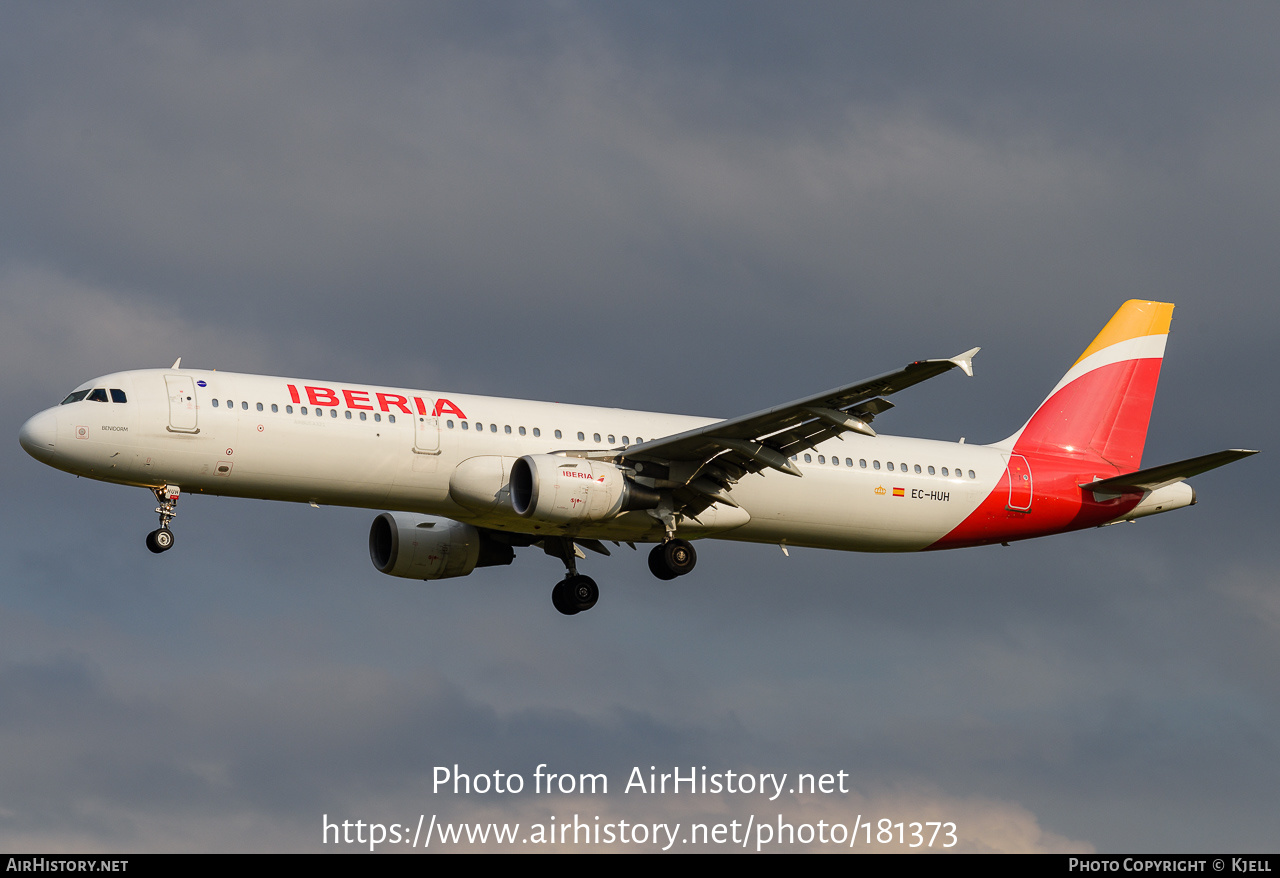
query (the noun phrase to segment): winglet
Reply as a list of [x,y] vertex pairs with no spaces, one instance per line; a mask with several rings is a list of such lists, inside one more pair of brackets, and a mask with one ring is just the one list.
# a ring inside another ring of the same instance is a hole
[[972,359],[974,355],[980,351],[981,347],[975,347],[955,357],[949,359],[949,361],[962,370],[967,376],[972,377],[973,373]]

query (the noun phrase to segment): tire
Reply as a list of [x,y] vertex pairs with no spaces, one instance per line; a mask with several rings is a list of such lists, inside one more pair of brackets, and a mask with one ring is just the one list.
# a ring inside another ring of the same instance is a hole
[[572,604],[572,596],[567,584],[569,580],[563,580],[554,586],[552,593],[552,603],[556,610],[565,615],[569,616],[577,614],[580,611]]
[[662,545],[664,565],[675,575],[681,576],[691,572],[696,564],[697,558],[694,548],[688,541],[680,539],[673,539]]
[[569,598],[569,603],[579,612],[589,610],[598,602],[599,590],[594,580],[586,576],[580,575],[566,580],[565,588]]
[[153,553],[159,554],[165,552],[173,546],[174,538],[173,532],[166,528],[161,528],[149,533],[146,538],[146,546]]
[[664,545],[661,544],[654,547],[650,552],[648,558],[648,565],[651,572],[658,580],[669,581],[675,579],[678,574],[672,571],[668,568],[664,559]]

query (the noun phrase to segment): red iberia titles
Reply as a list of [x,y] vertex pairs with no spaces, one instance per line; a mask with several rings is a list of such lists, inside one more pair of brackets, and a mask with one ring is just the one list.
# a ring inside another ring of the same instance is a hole
[[344,389],[336,390],[325,387],[304,385],[300,394],[298,387],[292,384],[286,384],[290,397],[293,403],[302,403],[304,394],[308,404],[321,407],[325,406],[340,407],[356,410],[391,412],[396,411],[406,414],[416,414],[435,416],[452,415],[465,420],[468,416],[455,404],[447,398],[437,398],[429,411],[428,401],[416,396],[410,397],[390,392]]

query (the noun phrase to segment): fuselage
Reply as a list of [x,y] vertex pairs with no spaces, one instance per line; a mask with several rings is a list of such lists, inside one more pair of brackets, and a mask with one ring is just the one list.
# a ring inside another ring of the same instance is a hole
[[[501,501],[512,462],[524,455],[599,457],[650,440],[715,423],[717,419],[396,388],[187,369],[126,371],[87,381],[63,403],[34,416],[23,429],[22,443],[37,459],[77,475],[151,489],[178,484],[183,492],[435,514],[492,530],[593,539],[662,541],[662,524],[643,511],[626,512],[607,521],[548,526],[516,515]],[[906,551],[1000,542],[1097,525],[1122,517],[1135,506],[1134,498],[1095,499],[1078,484],[1118,472],[1075,460],[1026,460],[1001,447],[848,432],[791,458],[802,478],[773,470],[747,475],[732,490],[737,507],[717,504],[680,524],[681,535],[847,550]]]

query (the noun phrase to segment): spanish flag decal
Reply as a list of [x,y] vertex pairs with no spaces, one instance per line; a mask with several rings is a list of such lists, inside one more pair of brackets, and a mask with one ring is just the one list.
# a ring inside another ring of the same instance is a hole
[[904,497],[905,493],[904,488],[896,487],[893,490],[893,497]]

